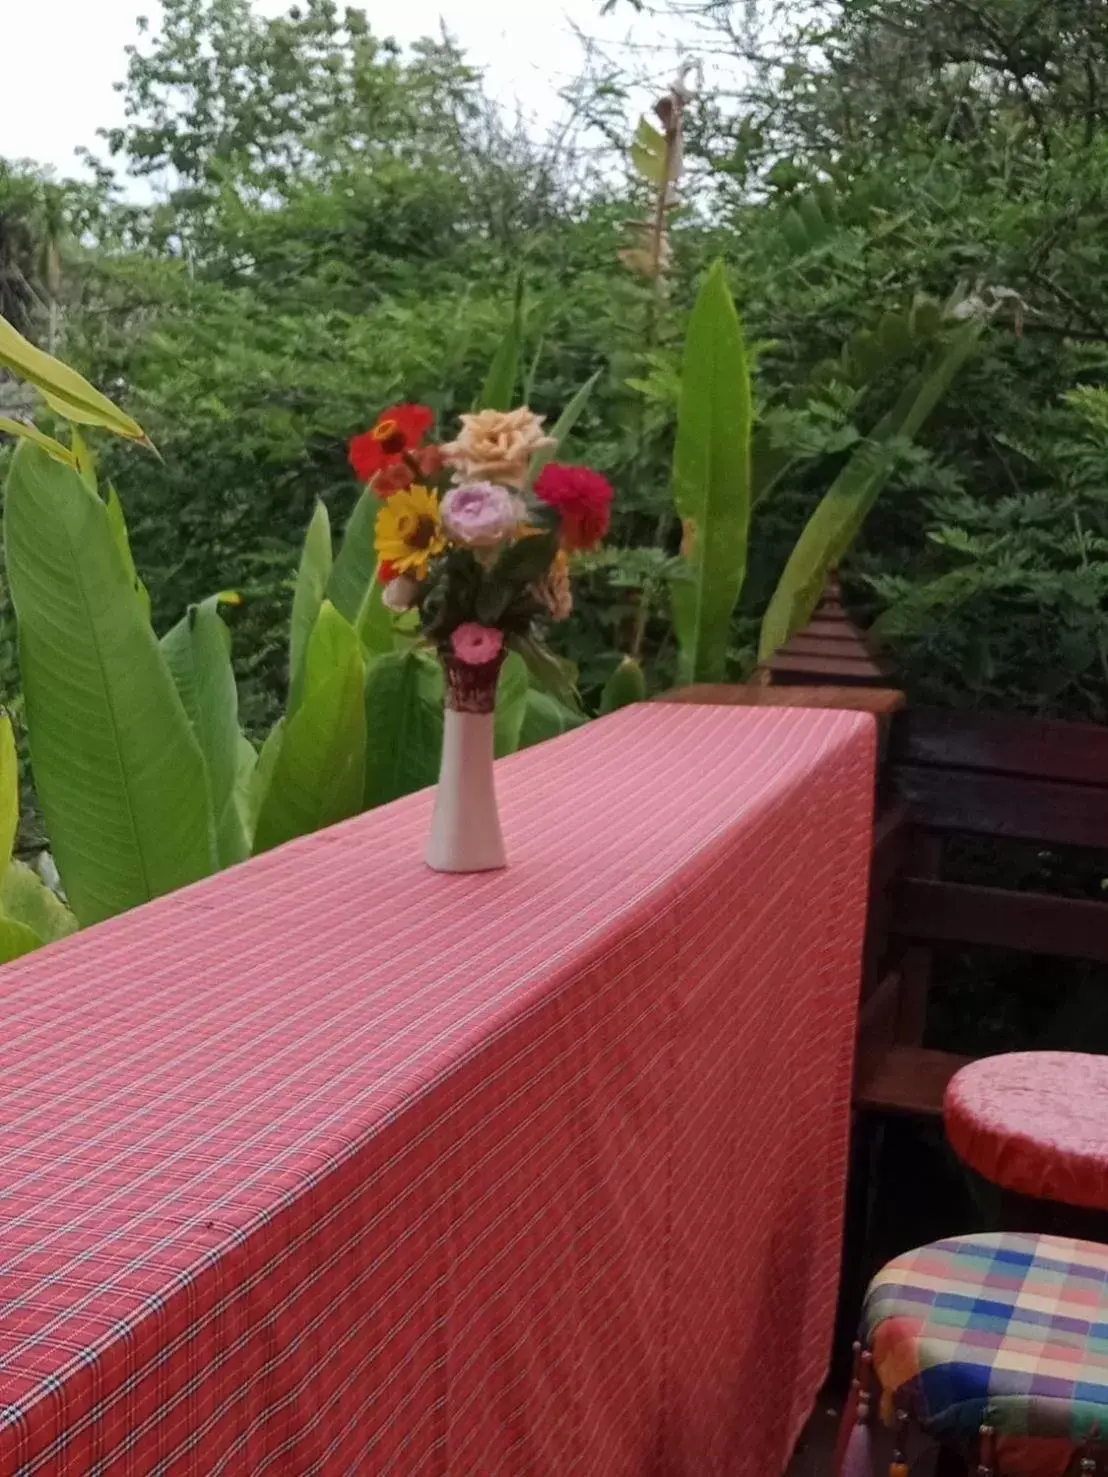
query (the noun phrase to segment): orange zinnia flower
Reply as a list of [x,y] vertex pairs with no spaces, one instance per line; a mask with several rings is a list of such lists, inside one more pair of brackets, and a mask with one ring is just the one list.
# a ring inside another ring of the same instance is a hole
[[382,414],[372,429],[354,438],[349,444],[349,461],[360,481],[369,482],[383,469],[403,461],[406,455],[416,452],[433,423],[434,415],[428,407],[416,404],[406,404],[393,407]]

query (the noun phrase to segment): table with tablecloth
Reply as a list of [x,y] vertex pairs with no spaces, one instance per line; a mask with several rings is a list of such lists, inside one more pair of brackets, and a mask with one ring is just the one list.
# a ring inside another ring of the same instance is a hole
[[857,714],[658,706],[631,708],[497,766],[510,869],[480,876],[433,875],[420,864],[431,799],[424,793],[297,842],[2,969],[0,981],[0,1474],[452,1474],[621,1477],[779,1474],[826,1370],[836,1290],[874,767],[873,721]]

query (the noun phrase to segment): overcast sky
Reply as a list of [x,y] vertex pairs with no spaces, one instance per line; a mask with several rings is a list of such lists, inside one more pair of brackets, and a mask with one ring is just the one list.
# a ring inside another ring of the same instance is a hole
[[[111,84],[123,76],[125,65],[124,47],[135,38],[135,16],[144,12],[155,19],[159,0],[0,0],[0,156],[31,158],[72,174],[77,144],[95,145],[95,129],[118,122],[122,105]],[[508,102],[518,98],[541,121],[553,121],[559,114],[558,89],[576,74],[582,53],[572,24],[607,42],[659,40],[655,23],[635,20],[628,5],[606,20],[599,17],[600,0],[445,0],[405,0],[400,4],[361,0],[372,27],[405,43],[438,31],[442,15],[475,64],[486,69],[491,92]],[[286,0],[254,0],[258,9],[271,15],[287,8]]]

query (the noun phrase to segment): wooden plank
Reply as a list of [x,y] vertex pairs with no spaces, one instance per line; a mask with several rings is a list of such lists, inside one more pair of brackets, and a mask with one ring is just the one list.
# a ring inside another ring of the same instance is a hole
[[774,657],[771,669],[776,679],[793,672],[811,677],[818,674],[846,681],[871,681],[881,676],[880,669],[867,660],[846,655],[838,656],[795,656],[791,654]]
[[892,769],[893,790],[910,805],[920,825],[933,829],[1055,844],[1108,849],[1108,790],[1055,781],[1027,779],[1004,775],[899,764]]
[[1036,892],[1016,891],[910,877],[896,888],[892,931],[914,940],[1000,947],[1053,957],[1078,958],[1108,963],[1108,901],[1074,899]]
[[894,878],[903,873],[913,827],[908,807],[899,800],[881,812],[875,820],[870,882],[871,895],[885,891]]
[[893,1046],[860,1053],[857,1065],[854,1096],[855,1107],[863,1110],[930,1118],[940,1117],[946,1088],[953,1076],[973,1059],[920,1047]]
[[893,762],[934,765],[1108,787],[1108,727],[1006,715],[912,708],[896,724],[893,742]]
[[753,683],[744,685],[716,684],[695,684],[670,690],[659,695],[654,701],[730,706],[803,708],[868,712],[880,717],[887,717],[903,708],[906,696],[900,691],[876,688],[848,688],[815,685],[777,686]]
[[815,658],[825,658],[848,663],[852,666],[872,672],[874,668],[872,661],[867,659],[864,653],[859,653],[855,644],[838,636],[825,636],[805,632],[793,638],[789,644],[787,656],[782,656],[782,661]]
[[859,1014],[858,1029],[858,1038],[861,1051],[887,1048],[893,1039],[898,1011],[900,980],[898,971],[892,970],[881,978],[873,989],[864,997]]

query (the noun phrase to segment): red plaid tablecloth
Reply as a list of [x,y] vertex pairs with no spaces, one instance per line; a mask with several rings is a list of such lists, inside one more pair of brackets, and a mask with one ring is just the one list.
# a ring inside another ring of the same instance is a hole
[[875,751],[869,721],[847,714],[657,706],[630,710],[498,766],[510,868],[505,874],[453,878],[427,873],[419,861],[430,810],[426,794],[306,839],[0,971],[0,1474],[307,1474],[646,1477],[779,1472],[825,1370],[837,1278],[850,1077]]

